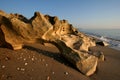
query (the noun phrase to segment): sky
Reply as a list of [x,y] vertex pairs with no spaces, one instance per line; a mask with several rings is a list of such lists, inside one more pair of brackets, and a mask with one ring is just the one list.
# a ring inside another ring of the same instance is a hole
[[60,20],[64,19],[68,20],[69,23],[78,28],[97,29],[107,28],[112,29],[120,29],[120,0],[0,0],[0,9],[8,13],[19,13],[23,15],[28,18],[31,18],[34,14],[35,11],[38,11],[43,14],[48,14],[52,16],[58,16]]

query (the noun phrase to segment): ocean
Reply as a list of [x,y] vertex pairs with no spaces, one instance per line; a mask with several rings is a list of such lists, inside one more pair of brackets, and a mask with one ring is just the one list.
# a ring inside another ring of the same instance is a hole
[[109,43],[109,47],[119,50],[120,50],[120,29],[79,29],[79,31],[83,32],[90,36],[97,38],[108,43]]

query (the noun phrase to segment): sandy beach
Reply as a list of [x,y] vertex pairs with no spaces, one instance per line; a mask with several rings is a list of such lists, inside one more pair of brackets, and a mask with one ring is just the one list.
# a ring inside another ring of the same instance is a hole
[[99,50],[97,51],[102,51],[104,53],[105,57],[105,61],[103,62],[99,62],[98,67],[98,71],[96,72],[97,73],[92,76],[91,77],[92,80],[119,80],[120,78],[120,72],[119,74],[120,70],[120,67],[119,69],[120,64],[119,60],[120,62],[120,51],[110,48],[106,47],[99,46],[91,49],[95,50],[93,51]]
[[96,51],[101,51],[104,53],[105,57],[105,61],[103,62],[99,62],[97,70],[95,74],[89,77],[86,76],[82,74],[73,66],[66,60],[63,58],[56,47],[50,44],[40,45],[42,44],[26,44],[23,49],[14,51],[6,48],[0,48],[0,80],[119,80],[120,78],[120,67],[119,69],[120,62],[119,64],[120,58],[120,51],[115,50],[107,47],[104,47],[100,46],[91,48],[91,50]]

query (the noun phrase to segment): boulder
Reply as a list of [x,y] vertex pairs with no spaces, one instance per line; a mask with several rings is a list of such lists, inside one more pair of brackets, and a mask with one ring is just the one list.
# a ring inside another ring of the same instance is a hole
[[108,46],[109,44],[107,42],[103,41],[97,41],[96,44],[99,45],[104,46]]
[[81,72],[87,76],[89,76],[93,74],[96,70],[98,58],[94,56],[87,53],[88,52],[84,53],[86,52],[81,52],[74,49],[72,49],[66,45],[63,41],[58,40],[50,43],[54,44],[57,48],[58,46],[59,51],[61,51],[61,53],[63,56],[64,57],[70,62]]
[[24,44],[27,43],[41,43],[43,44],[47,42],[47,43],[51,43],[55,45],[60,50],[62,55],[81,72],[86,75],[89,76],[93,74],[95,72],[97,65],[98,57],[100,56],[97,56],[92,53],[92,54],[93,55],[89,54],[89,47],[94,46],[95,46],[95,41],[90,37],[89,37],[82,33],[77,31],[67,20],[59,20],[59,18],[55,16],[56,17],[52,17],[48,15],[44,15],[38,12],[35,12],[33,17],[30,19],[29,20],[23,16],[18,14],[6,14],[5,12],[1,11],[0,12],[0,46],[3,47],[7,47],[14,50],[21,49]]

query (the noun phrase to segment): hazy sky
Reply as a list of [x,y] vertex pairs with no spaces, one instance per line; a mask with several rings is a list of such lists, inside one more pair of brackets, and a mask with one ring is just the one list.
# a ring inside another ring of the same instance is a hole
[[120,0],[0,0],[0,9],[8,13],[18,13],[22,14],[28,18],[31,18],[34,14],[35,11],[38,11],[44,14],[48,14],[52,16],[57,16],[61,19],[66,19],[72,24],[77,27],[84,28],[119,28],[120,30]]

